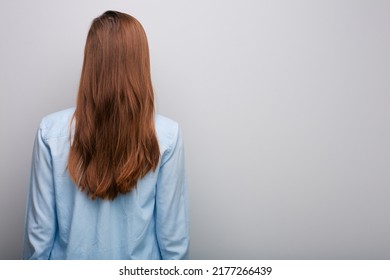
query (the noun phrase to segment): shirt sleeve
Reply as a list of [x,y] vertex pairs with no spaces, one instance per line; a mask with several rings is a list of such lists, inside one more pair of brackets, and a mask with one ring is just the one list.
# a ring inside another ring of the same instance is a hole
[[157,181],[156,204],[156,231],[162,259],[187,259],[189,246],[189,227],[188,206],[187,183],[184,156],[184,149],[180,129],[177,128],[172,147],[162,157],[162,161]]
[[54,240],[56,229],[56,216],[54,192],[52,165],[50,150],[44,137],[45,127],[41,124],[35,139],[33,150],[29,188],[27,199],[23,253],[23,259],[49,259]]

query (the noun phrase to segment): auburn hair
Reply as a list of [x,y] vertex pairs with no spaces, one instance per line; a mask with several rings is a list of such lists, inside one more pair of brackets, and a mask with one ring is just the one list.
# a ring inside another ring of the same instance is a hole
[[114,11],[108,11],[92,21],[87,37],[84,53],[84,58],[78,92],[76,108],[71,123],[75,125],[71,137],[71,143],[67,165],[70,176],[77,186],[88,194],[90,198],[114,199],[119,194],[126,194],[136,187],[138,180],[142,178],[150,171],[155,171],[160,158],[160,152],[154,124],[154,93],[152,88],[148,42],[142,25],[132,16]]

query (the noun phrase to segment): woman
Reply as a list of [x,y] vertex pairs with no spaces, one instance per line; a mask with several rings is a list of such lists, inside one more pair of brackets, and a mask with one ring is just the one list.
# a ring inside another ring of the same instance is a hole
[[152,88],[147,38],[141,25],[135,18],[120,12],[108,11],[93,21],[87,37],[76,108],[62,111],[46,116],[41,122],[34,145],[30,184],[27,205],[23,259],[182,259],[187,257],[189,240],[187,196],[183,144],[178,123],[154,113],[154,96]]

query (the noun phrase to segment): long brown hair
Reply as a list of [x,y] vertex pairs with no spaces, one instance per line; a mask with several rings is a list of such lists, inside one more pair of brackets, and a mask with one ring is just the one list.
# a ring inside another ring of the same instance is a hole
[[129,192],[136,187],[137,181],[142,178],[151,170],[155,171],[159,161],[160,153],[154,125],[154,95],[151,82],[149,52],[146,34],[141,24],[132,16],[114,11],[107,11],[92,22],[87,38],[84,53],[84,59],[78,93],[76,109],[72,119],[75,125],[73,138],[71,144],[67,166],[71,177],[81,190],[86,191],[91,198],[114,199],[119,193],[123,194]]

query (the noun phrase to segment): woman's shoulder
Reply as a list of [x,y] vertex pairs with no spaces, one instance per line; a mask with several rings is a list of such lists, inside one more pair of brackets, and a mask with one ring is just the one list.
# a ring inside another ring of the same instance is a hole
[[[45,136],[46,139],[64,137],[69,137],[70,122],[76,108],[72,107],[67,109],[59,111],[46,115],[42,120],[40,124],[40,128]],[[180,130],[178,122],[172,119],[160,114],[155,114],[155,128],[158,139],[161,145],[167,149],[174,145],[177,139]]]
[[46,136],[47,139],[51,138],[64,137],[69,137],[70,121],[73,115],[75,108],[74,107],[59,111],[47,115],[41,120],[40,127]]
[[175,144],[179,133],[180,128],[178,123],[175,121],[165,116],[158,114],[156,114],[155,121],[155,127],[157,136],[159,141],[161,145],[167,149],[168,149]]

